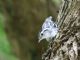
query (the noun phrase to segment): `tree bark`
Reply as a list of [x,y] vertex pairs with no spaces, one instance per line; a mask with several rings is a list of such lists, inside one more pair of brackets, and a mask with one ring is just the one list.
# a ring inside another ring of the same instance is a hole
[[63,0],[62,3],[62,5],[61,5],[57,19],[58,24],[59,28],[59,31],[57,35],[54,40],[55,41],[53,41],[50,43],[48,48],[46,52],[42,55],[42,59],[45,60],[80,60],[80,0]]

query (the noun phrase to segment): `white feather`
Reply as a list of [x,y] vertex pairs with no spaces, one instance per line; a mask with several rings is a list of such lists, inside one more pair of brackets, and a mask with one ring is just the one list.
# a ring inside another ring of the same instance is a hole
[[52,16],[51,16],[47,18],[46,19],[43,24],[42,27],[41,31],[42,30],[39,34],[39,38],[38,36],[39,39],[39,42],[44,39],[46,39],[48,41],[52,40],[53,37],[55,37],[58,31],[58,28],[56,23],[52,21]]

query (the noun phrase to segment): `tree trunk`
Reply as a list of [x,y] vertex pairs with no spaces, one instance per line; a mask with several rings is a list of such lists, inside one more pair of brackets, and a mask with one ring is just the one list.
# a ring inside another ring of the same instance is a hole
[[49,46],[47,51],[42,55],[42,59],[45,60],[80,60],[80,0],[63,0],[62,3],[62,5],[61,5],[57,19],[58,21],[58,25],[60,29],[59,32],[53,42],[51,42]]

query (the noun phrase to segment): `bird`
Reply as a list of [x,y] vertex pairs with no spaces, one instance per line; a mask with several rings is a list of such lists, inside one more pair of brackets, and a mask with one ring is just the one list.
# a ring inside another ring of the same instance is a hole
[[46,39],[49,43],[57,34],[58,32],[58,27],[56,23],[57,22],[52,21],[52,16],[48,16],[50,17],[47,17],[42,25],[41,30],[38,35],[38,40],[39,38],[38,42],[42,42],[41,41]]

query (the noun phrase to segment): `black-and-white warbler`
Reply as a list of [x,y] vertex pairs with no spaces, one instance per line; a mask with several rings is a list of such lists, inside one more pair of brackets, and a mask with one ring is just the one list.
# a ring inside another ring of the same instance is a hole
[[42,26],[41,31],[39,33],[39,37],[38,35],[39,41],[37,42],[39,42],[44,39],[46,39],[48,41],[52,40],[52,38],[54,38],[58,32],[58,28],[56,23],[52,21],[52,16],[48,17],[47,17],[44,22]]

